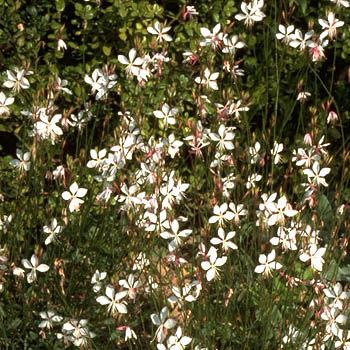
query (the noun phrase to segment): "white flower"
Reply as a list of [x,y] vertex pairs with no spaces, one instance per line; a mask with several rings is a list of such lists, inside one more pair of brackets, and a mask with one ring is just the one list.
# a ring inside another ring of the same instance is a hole
[[201,264],[202,269],[206,271],[206,278],[209,282],[214,279],[219,277],[219,267],[223,266],[226,262],[228,257],[224,256],[223,256],[219,258],[217,256],[217,249],[211,246],[207,254],[209,257],[209,261],[203,261]]
[[224,47],[222,50],[223,53],[228,53],[232,55],[235,55],[237,49],[243,48],[245,45],[245,43],[241,41],[239,41],[239,39],[238,35],[233,35],[230,37],[229,38],[226,34],[223,39]]
[[321,315],[321,319],[328,321],[326,327],[326,332],[335,335],[336,337],[340,329],[338,324],[342,325],[346,324],[347,320],[347,316],[344,315],[339,312],[341,312],[339,309],[335,308],[330,308],[326,307],[322,313]]
[[18,150],[17,148],[16,153],[18,159],[15,159],[11,160],[10,164],[13,166],[17,168],[20,173],[29,171],[31,164],[30,160],[31,154],[30,152],[22,152],[19,148]]
[[93,149],[91,150],[90,151],[90,155],[92,159],[88,161],[87,166],[89,168],[96,168],[100,170],[102,167],[107,153],[107,149],[103,149],[97,152],[97,151]]
[[311,266],[314,269],[321,272],[323,268],[324,261],[323,256],[326,252],[326,248],[322,247],[323,248],[318,248],[316,244],[310,244],[308,252],[304,252],[298,257],[301,261],[305,262],[310,260]]
[[58,225],[57,219],[55,218],[54,217],[51,221],[51,225],[49,226],[45,226],[43,227],[43,231],[47,234],[49,234],[45,241],[45,245],[48,245],[57,239],[57,235],[62,231],[62,226]]
[[172,41],[172,37],[168,34],[165,34],[172,28],[170,27],[162,27],[162,25],[157,21],[154,25],[153,27],[148,27],[147,30],[150,34],[158,36],[156,40],[160,42],[163,42],[164,40],[168,42]]
[[153,112],[153,113],[156,118],[164,120],[164,124],[166,128],[169,125],[167,124],[174,125],[176,124],[176,120],[175,117],[178,112],[178,109],[176,108],[172,108],[170,109],[169,105],[166,103],[164,103],[161,110],[157,110]]
[[151,319],[153,324],[158,326],[155,336],[156,336],[158,342],[163,343],[166,337],[167,333],[168,330],[174,328],[177,322],[173,319],[168,317],[169,312],[167,307],[163,307],[159,315],[157,314],[153,314],[151,315]]
[[312,40],[310,40],[314,34],[313,30],[309,31],[303,36],[302,32],[298,29],[296,29],[294,33],[290,35],[291,40],[289,43],[290,46],[294,48],[299,48],[300,51],[303,51],[308,45],[312,43]]
[[247,189],[254,188],[256,187],[256,182],[259,182],[262,178],[262,176],[256,173],[254,173],[250,175],[249,174],[248,179],[245,185]]
[[259,257],[259,261],[260,265],[257,265],[254,271],[257,273],[261,274],[261,272],[264,276],[268,277],[272,275],[271,270],[276,269],[274,270],[278,270],[282,268],[281,264],[277,262],[275,262],[276,254],[274,248],[268,255],[260,254]]
[[232,141],[233,141],[235,137],[235,133],[232,131],[236,129],[235,127],[227,127],[226,128],[224,124],[220,124],[218,131],[218,134],[214,133],[210,133],[209,135],[210,139],[216,142],[218,142],[217,146],[220,151],[228,150],[232,150],[234,149],[234,145]]
[[66,49],[67,51],[67,46],[64,40],[60,38],[59,40],[58,38],[57,46],[57,50],[60,51],[62,50],[64,52]]
[[280,24],[278,28],[279,28],[279,33],[276,34],[276,38],[286,44],[287,44],[292,40],[292,36],[291,35],[294,31],[294,25],[290,25],[286,27],[285,26]]
[[126,65],[125,69],[128,75],[131,75],[138,76],[140,72],[140,67],[143,63],[143,59],[139,57],[136,57],[137,54],[136,49],[133,48],[129,51],[128,58],[123,55],[118,55],[118,61],[122,64]]
[[325,187],[329,187],[325,180],[324,177],[330,173],[331,169],[329,168],[320,168],[320,165],[318,161],[315,161],[313,164],[312,169],[304,169],[303,173],[308,176],[308,181],[317,185],[321,185]]
[[97,298],[96,299],[97,302],[102,305],[108,305],[108,313],[111,313],[113,316],[118,313],[126,314],[128,312],[127,310],[126,303],[125,301],[121,302],[122,299],[128,294],[127,291],[124,291],[116,293],[115,289],[112,285],[108,285],[106,288],[106,293],[105,291],[106,296],[101,296]]
[[279,154],[282,152],[283,148],[283,144],[281,142],[280,144],[275,141],[274,140],[274,145],[272,151],[271,149],[271,154],[273,158],[273,160],[275,165],[282,161],[282,156]]
[[223,39],[223,34],[221,31],[220,33],[221,27],[220,23],[219,23],[214,27],[212,32],[208,29],[203,27],[199,29],[201,33],[205,40],[200,42],[200,46],[206,46],[211,45],[212,48],[215,49],[220,46],[221,46]]
[[137,288],[141,287],[141,282],[136,280],[134,275],[132,274],[131,273],[128,277],[128,279],[127,280],[123,279],[118,281],[119,285],[128,290],[128,295],[130,299],[135,299],[136,297]]
[[90,331],[87,326],[89,320],[83,319],[79,320],[71,319],[70,321],[65,323],[62,327],[63,334],[57,334],[58,339],[63,338],[68,335],[67,339],[71,340],[75,346],[82,348],[86,347],[88,345],[91,338],[95,337],[95,334]]
[[27,279],[28,283],[33,283],[37,278],[36,270],[37,271],[42,272],[46,272],[49,270],[49,266],[45,264],[40,264],[39,266],[39,261],[37,257],[33,254],[30,261],[26,259],[22,259],[22,264],[26,269],[30,269],[31,270],[27,275]]
[[320,41],[324,40],[327,36],[331,39],[334,39],[336,36],[336,32],[337,28],[344,26],[344,22],[339,20],[335,18],[335,16],[333,12],[329,12],[327,18],[328,21],[322,20],[324,19],[319,19],[318,21],[321,26],[323,30],[323,31],[320,35]]
[[45,114],[47,113],[41,112],[39,118],[41,119],[35,123],[35,130],[39,136],[43,139],[50,139],[52,143],[53,144],[54,144],[57,138],[57,136],[61,136],[63,133],[62,129],[58,126],[56,124],[61,120],[62,116],[61,114],[57,114],[55,115],[50,119],[48,115]]
[[38,327],[41,328],[46,328],[49,330],[53,328],[53,323],[56,322],[61,322],[63,319],[63,317],[57,315],[52,311],[49,311],[45,312],[40,312],[40,317],[44,320],[42,321],[41,321]]
[[345,0],[329,0],[334,3],[336,4],[334,5],[341,7],[339,6],[350,7],[350,5],[349,1]]
[[251,27],[254,23],[255,22],[262,21],[264,17],[266,17],[264,13],[260,10],[264,5],[264,1],[262,0],[252,0],[251,2],[247,3],[243,1],[241,4],[241,11],[244,13],[240,13],[234,16],[239,21],[245,20],[244,21],[244,22],[247,27]]
[[224,221],[228,221],[233,219],[234,218],[234,214],[230,211],[228,209],[228,204],[226,203],[221,204],[223,205],[215,205],[213,211],[214,215],[209,218],[209,223],[212,224],[218,222],[218,225],[221,226],[223,225]]
[[232,231],[228,232],[226,236],[225,235],[225,231],[220,227],[219,226],[218,233],[218,238],[216,237],[211,239],[210,242],[210,243],[214,245],[218,245],[221,244],[223,249],[225,253],[226,252],[230,249],[234,250],[238,249],[237,245],[232,242],[231,243],[231,239],[235,237],[236,233],[237,232]]
[[95,293],[99,292],[102,286],[101,280],[102,281],[106,278],[107,274],[106,272],[101,272],[100,274],[99,270],[96,270],[91,280],[91,284],[93,284],[93,290]]
[[13,104],[14,102],[14,98],[12,97],[6,97],[4,93],[2,92],[0,92],[0,116],[9,114],[10,110],[9,110],[8,106]]
[[192,340],[192,338],[185,336],[182,335],[182,331],[181,327],[178,327],[176,331],[176,334],[170,336],[167,343],[169,350],[184,350],[186,346],[190,344]]
[[30,86],[28,79],[24,76],[34,73],[30,71],[20,70],[17,68],[15,68],[15,73],[9,70],[6,71],[8,80],[2,85],[8,88],[12,88],[14,92],[18,92],[22,89],[28,89]]
[[290,217],[292,217],[298,214],[298,211],[292,209],[291,204],[287,203],[287,199],[285,196],[281,196],[283,197],[279,198],[277,204],[275,202],[271,202],[267,203],[267,208],[271,215],[268,220],[268,225],[271,226],[276,225],[274,224],[279,223],[280,225],[284,225],[285,220],[285,216]]
[[192,232],[193,231],[189,229],[183,230],[179,232],[179,225],[178,221],[175,219],[171,222],[170,226],[172,232],[165,231],[160,234],[161,237],[165,239],[173,239],[169,242],[168,247],[169,251],[172,252],[182,244],[182,238],[185,238],[189,236]]
[[345,301],[350,298],[350,292],[346,291],[348,292],[343,291],[342,285],[338,282],[331,287],[333,288],[325,288],[323,291],[327,298],[332,299],[331,302],[330,306],[338,309],[341,310],[343,309],[343,301]]
[[69,206],[69,211],[71,212],[75,211],[79,211],[80,205],[85,202],[80,198],[82,198],[86,195],[87,191],[87,189],[83,188],[79,188],[78,184],[75,182],[69,187],[69,191],[64,191],[62,194],[62,198],[67,201],[70,201]]
[[209,69],[207,67],[204,72],[204,78],[198,77],[195,78],[195,82],[198,84],[204,85],[208,88],[210,88],[214,90],[218,90],[218,86],[216,81],[219,76],[219,72],[211,73]]

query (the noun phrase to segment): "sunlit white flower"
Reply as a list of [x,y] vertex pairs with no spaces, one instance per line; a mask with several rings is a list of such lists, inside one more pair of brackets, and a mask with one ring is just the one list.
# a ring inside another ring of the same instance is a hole
[[119,285],[128,290],[128,295],[130,299],[134,299],[136,298],[137,288],[141,287],[142,285],[140,281],[136,280],[135,276],[133,274],[129,274],[128,278],[127,280],[123,279],[119,280]]
[[214,215],[209,218],[209,223],[212,224],[216,223],[217,221],[219,226],[222,226],[225,221],[228,221],[233,219],[234,218],[234,214],[230,211],[228,209],[228,204],[226,203],[222,203],[224,204],[214,206],[213,211]]
[[69,203],[69,211],[71,212],[75,211],[79,211],[80,205],[85,202],[80,198],[83,198],[87,193],[87,189],[83,188],[79,188],[78,184],[75,182],[69,187],[69,191],[64,191],[62,194],[62,198],[67,201],[71,201]]
[[267,203],[267,208],[271,215],[269,216],[268,223],[269,226],[272,226],[279,222],[280,225],[284,225],[285,221],[285,216],[290,217],[292,217],[298,214],[298,210],[293,210],[290,204],[288,203],[287,202],[287,198],[285,196],[281,196],[283,197],[279,198],[277,203],[273,202],[271,202]]
[[262,254],[259,255],[259,263],[261,264],[256,266],[254,271],[257,273],[262,274],[267,277],[271,276],[272,274],[271,270],[278,270],[282,268],[281,264],[275,261],[276,255],[274,248],[268,255]]
[[62,226],[58,225],[57,219],[55,218],[54,217],[51,221],[51,222],[50,226],[45,225],[43,228],[43,230],[48,236],[45,240],[45,245],[48,245],[57,239],[57,235],[62,231]]
[[96,300],[99,304],[104,305],[108,305],[108,313],[110,313],[114,315],[118,313],[125,314],[129,311],[127,311],[126,302],[121,300],[129,293],[126,291],[124,291],[116,293],[115,288],[111,285],[107,285],[105,293],[107,295],[98,297],[97,296]]
[[165,239],[171,239],[171,240],[168,245],[168,248],[170,252],[172,252],[182,244],[182,239],[188,237],[192,232],[192,230],[188,229],[180,231],[179,230],[179,224],[178,222],[175,218],[171,223],[170,225],[171,231],[165,231],[160,234],[161,237]]
[[340,330],[339,325],[344,325],[347,321],[347,316],[343,315],[339,309],[326,307],[321,314],[321,318],[325,321],[327,321],[326,330],[327,333],[330,333],[336,336]]
[[170,336],[167,343],[169,350],[183,350],[191,343],[192,339],[192,338],[183,335],[181,327],[178,327],[175,334]]
[[42,272],[46,272],[49,270],[49,266],[45,264],[40,264],[39,266],[39,261],[36,255],[33,254],[30,261],[26,259],[22,259],[22,264],[26,269],[30,269],[31,270],[27,275],[27,279],[28,283],[32,283],[37,279],[37,275],[36,271]]
[[254,174],[249,175],[247,181],[245,185],[247,189],[255,188],[256,186],[256,182],[259,182],[262,178],[262,176],[256,173],[252,173]]
[[350,292],[348,291],[343,291],[343,287],[342,287],[341,283],[338,282],[331,287],[332,288],[327,288],[323,289],[323,291],[326,296],[331,302],[330,307],[334,308],[338,308],[340,310],[344,309],[343,308],[344,301],[348,300],[350,297]]
[[282,143],[278,143],[275,141],[274,140],[274,145],[272,151],[271,149],[271,154],[273,158],[273,161],[275,165],[281,162],[282,158],[283,157],[279,154],[283,151],[283,145]]
[[228,257],[224,256],[223,256],[219,258],[217,256],[217,249],[213,247],[211,247],[208,252],[207,254],[209,258],[209,262],[208,260],[201,262],[201,265],[202,269],[206,271],[206,278],[209,282],[216,278],[219,278],[219,267],[223,266],[226,262]]
[[214,245],[222,245],[222,250],[223,248],[224,252],[228,252],[230,248],[231,249],[234,250],[238,249],[237,245],[230,241],[235,237],[236,233],[237,232],[232,231],[228,232],[225,236],[225,232],[220,226],[218,229],[218,237],[215,237],[210,240],[210,243]]
[[306,91],[302,91],[300,92],[299,92],[297,97],[297,101],[300,101],[302,103],[309,99],[309,98],[311,95],[311,93]]
[[230,37],[229,38],[226,34],[223,39],[224,46],[222,50],[223,53],[228,53],[234,56],[238,48],[239,50],[245,46],[245,43],[241,41],[239,41],[239,39],[238,35],[233,35]]
[[323,268],[324,261],[323,256],[326,252],[326,248],[324,247],[318,248],[316,244],[311,244],[308,249],[308,251],[304,251],[299,257],[300,261],[306,262],[310,260],[311,267],[316,270],[321,272]]

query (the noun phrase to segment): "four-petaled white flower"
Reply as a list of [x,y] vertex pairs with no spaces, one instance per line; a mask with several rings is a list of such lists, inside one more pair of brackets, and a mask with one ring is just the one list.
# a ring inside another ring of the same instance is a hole
[[179,232],[179,225],[178,220],[174,219],[170,224],[171,232],[167,231],[161,232],[160,236],[165,239],[173,239],[169,242],[168,247],[169,251],[172,252],[178,247],[182,244],[182,238],[185,238],[189,236],[192,232],[193,231],[189,229],[183,230]]
[[223,34],[221,31],[220,33],[221,27],[220,23],[219,23],[214,27],[212,32],[207,28],[203,27],[199,29],[201,33],[204,38],[204,40],[200,42],[200,46],[206,46],[211,45],[212,48],[215,49],[220,46],[221,46],[223,39]]
[[326,187],[328,187],[328,185],[324,178],[324,177],[330,173],[331,169],[329,168],[320,168],[320,165],[318,161],[315,161],[312,166],[312,169],[304,169],[303,173],[308,176],[308,181],[311,183],[318,185],[322,185]]
[[339,20],[335,18],[335,16],[333,12],[329,12],[327,18],[327,22],[326,20],[320,19],[318,21],[321,26],[323,30],[323,31],[320,35],[320,39],[321,41],[325,39],[328,36],[331,40],[335,38],[336,34],[337,28],[344,26],[344,22]]
[[37,275],[36,271],[42,272],[46,272],[49,270],[49,266],[45,264],[40,264],[39,266],[39,261],[36,255],[34,254],[33,254],[30,260],[30,261],[26,259],[22,259],[22,264],[26,269],[30,269],[31,270],[27,275],[27,279],[28,283],[32,283],[37,279]]
[[4,82],[3,86],[7,87],[8,88],[12,88],[14,92],[18,92],[22,89],[28,89],[30,86],[28,79],[27,80],[26,75],[29,75],[33,73],[32,71],[19,70],[18,68],[15,68],[15,73],[9,70],[6,71],[8,80]]
[[244,20],[245,26],[250,27],[256,22],[262,21],[265,16],[266,18],[266,16],[261,10],[261,9],[264,5],[264,1],[262,0],[252,0],[251,2],[247,3],[243,1],[241,4],[241,11],[244,13],[240,13],[234,16],[239,21],[240,21]]
[[209,135],[211,140],[218,142],[217,146],[220,151],[228,150],[232,150],[234,149],[234,145],[232,141],[233,141],[235,137],[235,133],[233,131],[237,128],[233,127],[227,127],[226,128],[224,124],[220,124],[218,131],[218,134],[214,133],[210,133]]
[[62,198],[67,201],[70,201],[69,206],[69,211],[71,212],[75,211],[79,211],[80,205],[85,202],[80,198],[83,198],[86,194],[88,189],[84,188],[79,188],[78,184],[75,182],[69,187],[69,191],[64,191],[62,194]]
[[175,334],[170,336],[167,343],[169,350],[184,350],[186,346],[190,344],[192,340],[192,338],[183,335],[181,327],[178,327]]
[[286,44],[288,44],[292,39],[291,35],[294,31],[294,25],[285,26],[280,24],[278,28],[279,28],[279,33],[276,34],[276,38]]
[[163,120],[164,122],[165,127],[167,127],[169,123],[169,125],[174,125],[176,124],[176,120],[175,117],[178,112],[178,110],[176,107],[172,108],[166,103],[165,102],[162,106],[161,110],[157,110],[153,112],[154,116],[159,119]]
[[299,257],[300,261],[306,262],[310,260],[311,267],[316,270],[321,272],[323,268],[324,261],[323,256],[326,252],[326,248],[324,247],[318,248],[316,244],[311,244],[309,247],[308,251],[304,251]]
[[49,311],[45,312],[40,312],[40,317],[43,319],[38,326],[40,328],[46,328],[49,330],[53,328],[53,323],[56,322],[61,322],[63,319],[63,317],[57,315],[52,311]]
[[171,28],[172,27],[164,27],[157,21],[154,25],[153,27],[148,27],[147,30],[150,34],[158,36],[156,40],[160,42],[166,41],[168,42],[172,41],[172,37],[168,34],[167,34]]
[[238,249],[237,245],[232,242],[231,243],[231,239],[235,237],[236,233],[237,232],[232,231],[228,232],[226,236],[225,233],[225,231],[220,227],[219,226],[218,233],[218,237],[215,237],[210,240],[210,243],[214,245],[218,245],[221,244],[223,249],[225,253],[226,252],[230,249],[234,250]]
[[201,265],[202,269],[206,271],[206,278],[209,282],[214,279],[219,277],[219,267],[223,266],[226,262],[228,257],[224,256],[223,256],[219,258],[217,256],[217,249],[214,247],[210,247],[209,251],[208,251],[207,255],[209,258],[209,260],[201,262]]
[[261,264],[256,266],[254,271],[257,273],[262,274],[267,277],[271,276],[272,274],[271,270],[278,270],[282,268],[281,264],[275,261],[276,255],[274,248],[268,255],[262,254],[259,255],[259,263]]
[[15,167],[17,168],[20,173],[29,171],[31,164],[30,160],[31,154],[30,152],[24,152],[19,149],[16,150],[16,155],[18,159],[15,159],[11,160],[10,164]]
[[6,95],[2,92],[0,92],[0,116],[9,114],[10,110],[9,110],[8,106],[13,104],[14,102],[14,98],[12,97],[6,97]]
[[62,226],[58,225],[57,219],[55,218],[54,217],[51,221],[51,222],[50,226],[45,225],[43,228],[43,230],[46,234],[50,235],[45,239],[45,245],[48,245],[57,239],[57,235],[62,231]]
[[327,298],[331,299],[331,303],[330,306],[338,309],[341,310],[343,309],[343,302],[349,299],[350,297],[350,292],[348,291],[343,291],[342,284],[338,282],[331,287],[333,288],[325,288],[323,291]]
[[108,313],[110,313],[114,315],[118,313],[125,314],[129,311],[127,311],[126,302],[124,301],[120,301],[129,293],[126,291],[122,291],[117,293],[112,285],[108,285],[105,292],[106,296],[101,296],[96,298],[96,300],[99,304],[104,305],[108,305]]
[[209,218],[209,223],[212,224],[216,223],[217,221],[219,226],[222,226],[225,221],[228,221],[233,219],[235,214],[228,210],[228,204],[226,203],[221,204],[223,205],[215,205],[213,211],[214,215]]
[[137,54],[136,49],[133,48],[129,51],[128,58],[126,56],[122,55],[118,55],[118,60],[121,64],[126,65],[125,69],[128,75],[131,75],[138,76],[140,72],[140,68],[142,65],[144,60],[140,57],[136,57]]
[[177,323],[175,319],[169,318],[168,319],[169,312],[167,307],[163,307],[159,315],[157,314],[152,314],[151,317],[152,323],[158,327],[156,331],[155,338],[156,336],[158,343],[163,343],[167,335],[168,330],[174,328],[176,324]]
[[216,81],[219,76],[219,72],[211,73],[209,69],[207,67],[204,72],[204,77],[196,77],[195,80],[196,83],[199,84],[203,85],[214,90],[218,90],[218,86]]

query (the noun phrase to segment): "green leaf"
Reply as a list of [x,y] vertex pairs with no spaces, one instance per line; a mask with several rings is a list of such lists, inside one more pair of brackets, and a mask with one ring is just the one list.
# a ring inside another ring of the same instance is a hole
[[103,46],[102,49],[103,52],[107,57],[110,56],[111,52],[111,47],[107,46]]
[[58,12],[60,12],[64,11],[65,7],[65,0],[56,0],[56,8]]

